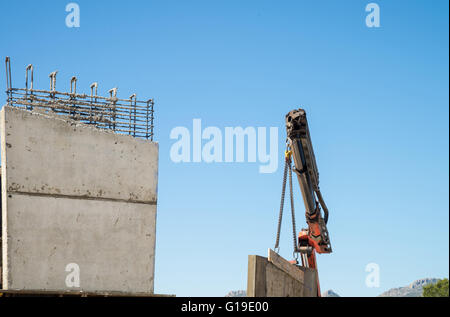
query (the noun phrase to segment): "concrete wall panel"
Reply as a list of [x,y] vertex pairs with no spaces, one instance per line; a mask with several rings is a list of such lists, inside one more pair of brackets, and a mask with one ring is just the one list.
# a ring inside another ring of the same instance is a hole
[[[158,144],[153,142],[98,129],[53,115],[35,113],[6,106],[0,111],[0,125],[2,156],[2,231],[3,289],[42,290],[66,290],[136,292],[153,293],[158,165]],[[80,287],[67,286],[66,279],[70,272],[65,271],[68,263],[76,263],[80,270]]]
[[[302,272],[295,277],[268,260],[268,258],[254,255],[249,255],[247,292],[248,297],[317,297],[317,281],[316,277],[317,271],[309,268],[299,267],[293,266],[293,268]],[[302,276],[301,280],[297,277]]]
[[[9,289],[36,289],[40,290],[79,289],[91,291],[151,292],[153,288],[156,206],[152,205],[121,202],[77,199],[11,194],[8,200],[8,218],[7,223],[9,257],[7,282]],[[79,265],[80,287],[67,287],[66,278],[70,272],[65,272],[66,266],[71,263]]]
[[147,202],[155,202],[157,193],[158,151],[158,144],[126,135],[120,135],[107,130],[101,130],[79,123],[73,122],[69,123],[58,116],[53,116],[21,110],[6,106],[1,110],[5,112],[6,158],[8,190],[21,192],[117,199]]

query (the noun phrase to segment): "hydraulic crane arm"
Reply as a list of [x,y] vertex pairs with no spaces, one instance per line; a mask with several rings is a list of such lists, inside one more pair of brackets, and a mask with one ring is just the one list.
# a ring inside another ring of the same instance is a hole
[[[286,126],[288,143],[295,168],[293,170],[297,175],[306,210],[305,216],[308,226],[308,230],[302,230],[299,235],[299,251],[304,254],[311,254],[314,250],[319,253],[331,253],[332,250],[326,224],[328,220],[328,211],[319,188],[319,175],[314,154],[305,111],[301,109],[290,111],[286,116]],[[322,216],[321,209],[322,207],[324,215]],[[310,262],[314,258],[315,263],[315,257],[311,257]]]
[[[294,251],[294,255],[295,259],[289,262],[294,265],[298,266],[297,254],[300,253],[301,257],[302,266],[311,268],[317,270],[316,253],[331,253],[332,251],[327,227],[327,223],[329,214],[319,188],[319,175],[314,154],[305,111],[301,109],[290,111],[286,116],[287,144],[287,149],[285,153],[285,164],[277,232],[275,247],[275,252],[278,253],[285,194],[287,177],[289,174],[289,182],[293,233]],[[300,187],[306,211],[305,213],[308,229],[302,229],[297,238],[296,231],[293,193],[292,178],[292,171],[296,172]],[[317,288],[317,296],[321,296],[318,272],[316,276]]]

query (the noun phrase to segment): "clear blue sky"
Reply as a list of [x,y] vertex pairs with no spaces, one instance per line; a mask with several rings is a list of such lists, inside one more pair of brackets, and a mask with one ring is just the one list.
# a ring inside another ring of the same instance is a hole
[[[81,28],[67,28],[65,6],[71,1],[1,1],[0,8],[1,57],[12,56],[13,86],[24,86],[25,65],[34,63],[35,88],[48,89],[50,71],[59,70],[57,88],[68,91],[70,76],[78,75],[78,91],[88,93],[90,82],[99,81],[99,93],[106,95],[108,89],[118,86],[118,96],[126,98],[134,92],[142,99],[153,96],[156,100],[156,139],[160,144],[160,157],[155,292],[184,296],[222,296],[231,290],[246,289],[247,254],[265,255],[274,242],[282,176],[282,154],[285,135],[284,114],[301,105],[307,110],[321,179],[321,189],[330,211],[329,229],[335,253],[318,256],[321,286],[346,296],[372,296],[392,287],[402,286],[422,277],[447,277],[449,273],[449,91],[448,1],[377,1],[381,10],[381,28],[371,30],[365,26],[365,5],[372,1],[92,1],[77,1],[81,11]],[[170,131],[177,126],[191,127],[193,118],[201,118],[204,126],[279,127],[280,166],[275,174],[259,174],[257,163],[197,163],[175,164],[170,159]],[[365,266],[371,262],[379,263],[381,288],[367,288]],[[290,218],[285,217],[281,255],[291,258]],[[304,209],[299,190],[295,183],[298,228],[304,223]],[[2,67],[0,87],[6,86]]]

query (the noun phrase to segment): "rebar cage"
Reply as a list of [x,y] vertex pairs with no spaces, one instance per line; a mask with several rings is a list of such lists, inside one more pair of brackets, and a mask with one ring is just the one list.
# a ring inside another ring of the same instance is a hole
[[121,99],[117,98],[117,88],[109,89],[110,96],[106,97],[98,96],[97,92],[98,84],[95,82],[90,85],[91,91],[90,95],[76,93],[76,87],[77,77],[73,76],[70,82],[70,92],[60,92],[56,90],[56,77],[57,71],[53,72],[49,75],[50,81],[50,90],[41,90],[33,88],[33,67],[30,63],[26,68],[25,88],[13,88],[11,78],[11,67],[10,58],[6,57],[5,61],[6,71],[6,83],[7,105],[26,109],[31,111],[36,108],[49,112],[67,117],[71,119],[103,129],[109,129],[117,133],[124,134],[128,134],[136,137],[153,140],[154,104],[154,100],[140,101],[136,99],[136,94],[131,95],[128,99]]

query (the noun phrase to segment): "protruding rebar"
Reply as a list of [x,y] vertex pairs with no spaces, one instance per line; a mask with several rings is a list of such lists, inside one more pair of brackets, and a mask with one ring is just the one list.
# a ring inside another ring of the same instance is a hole
[[117,98],[117,88],[109,89],[109,97],[98,96],[98,84],[95,82],[90,85],[91,91],[91,95],[81,94],[77,93],[77,76],[72,76],[70,82],[70,92],[60,92],[56,90],[56,80],[57,70],[49,74],[50,82],[50,90],[42,90],[34,88],[33,77],[33,65],[29,64],[26,68],[26,73],[25,88],[13,88],[11,81],[11,69],[9,56],[5,58],[7,98],[7,105],[33,110],[35,108],[39,108],[45,111],[51,111],[58,115],[67,116],[74,120],[93,125],[98,128],[105,129],[111,129],[117,133],[126,134],[153,140],[153,98],[145,102],[137,100],[136,94],[131,95],[128,99],[123,99]]
[[[30,82],[31,86],[30,90],[31,90],[30,94],[33,95],[33,66],[32,64],[28,64],[26,68],[26,82],[25,80],[26,94],[27,95],[26,97],[28,100],[28,73],[30,70],[31,74],[31,80]],[[27,110],[33,110],[33,107],[31,106],[27,106]],[[32,99],[29,101],[32,102]]]
[[91,91],[91,96],[94,96],[94,87],[95,89],[95,96],[99,95],[97,93],[98,84],[99,83],[95,82],[90,85]]
[[116,98],[117,92],[117,87],[113,88],[108,91],[110,93],[110,97],[112,101],[111,103],[111,107],[110,112],[112,112],[113,123],[112,126],[109,127],[113,129],[113,131],[116,131],[116,126],[115,122],[116,116],[116,108],[117,96]]
[[[133,131],[133,136],[136,136],[136,94],[134,94],[130,96],[131,106],[134,110],[134,117],[133,122],[134,120]],[[134,99],[134,104],[133,101],[133,97]],[[131,119],[131,116],[130,117]]]
[[27,90],[28,88],[28,72],[30,69],[31,73],[30,89],[33,90],[33,66],[34,65],[30,64],[26,67],[26,81],[25,85]]
[[94,122],[93,118],[92,113],[93,115],[93,110],[95,110],[95,108],[92,104],[98,101],[97,100],[96,96],[94,99],[94,88],[95,90],[95,96],[99,95],[98,94],[98,84],[97,82],[93,82],[90,86],[91,92],[91,104],[89,112],[89,123],[92,123],[93,120]]
[[9,104],[12,98],[12,90],[11,92],[12,87],[11,70],[10,56],[9,58],[8,55],[5,59],[6,76],[7,94],[7,103]]
[[146,102],[146,123],[147,121],[146,128],[146,137],[148,140],[149,136],[149,111],[151,99]]
[[[154,101],[155,100],[151,99],[151,105],[150,120],[151,124],[150,127],[150,131],[151,141],[153,141],[154,135]],[[147,119],[147,127],[148,125],[148,117]]]
[[59,71],[55,71],[49,74],[50,82],[50,91],[55,91],[56,89],[56,76],[58,72]]
[[116,98],[117,92],[117,87],[113,88],[108,91],[110,94],[110,98],[113,99],[111,98]]
[[74,75],[71,79],[70,85],[71,93],[72,94],[76,94],[76,87],[77,77],[75,76]]

